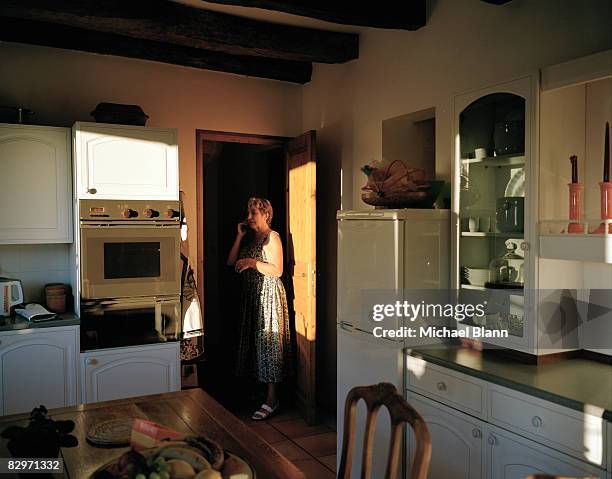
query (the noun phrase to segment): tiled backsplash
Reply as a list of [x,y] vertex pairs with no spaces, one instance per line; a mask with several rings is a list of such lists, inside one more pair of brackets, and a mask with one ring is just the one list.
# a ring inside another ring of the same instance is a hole
[[44,286],[48,283],[70,283],[70,244],[37,244],[35,245],[0,245],[0,276],[22,280],[25,302],[37,302],[44,303]]

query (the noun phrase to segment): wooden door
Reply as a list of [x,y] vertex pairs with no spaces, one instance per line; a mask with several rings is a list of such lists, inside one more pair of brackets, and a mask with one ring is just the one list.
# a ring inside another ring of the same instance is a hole
[[316,329],[316,176],[315,131],[310,131],[288,142],[286,146],[287,226],[287,260],[286,265],[287,275],[291,282],[288,289],[289,300],[293,305],[296,339],[295,344],[297,360],[296,369],[295,396],[307,422],[311,423],[315,422],[315,351]]

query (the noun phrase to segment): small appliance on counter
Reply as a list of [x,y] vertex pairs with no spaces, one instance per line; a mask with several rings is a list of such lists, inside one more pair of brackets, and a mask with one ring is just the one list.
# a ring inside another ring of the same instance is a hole
[[18,305],[22,304],[24,300],[22,284],[20,280],[0,277],[0,317],[5,316],[10,316],[13,308]]

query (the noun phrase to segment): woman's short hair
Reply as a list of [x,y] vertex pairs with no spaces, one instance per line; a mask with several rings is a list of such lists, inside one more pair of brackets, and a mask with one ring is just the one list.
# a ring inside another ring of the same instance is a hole
[[261,214],[267,215],[266,219],[268,226],[271,226],[273,215],[273,209],[271,204],[269,200],[263,198],[251,197],[248,201],[248,206],[247,204],[248,209],[255,206],[259,210]]

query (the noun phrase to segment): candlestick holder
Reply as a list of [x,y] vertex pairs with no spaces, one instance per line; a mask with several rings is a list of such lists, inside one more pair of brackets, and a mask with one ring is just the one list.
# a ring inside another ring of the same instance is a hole
[[[600,182],[600,212],[601,210],[600,218],[603,220],[612,220],[612,182]],[[604,222],[593,232],[596,234],[602,234],[606,233],[606,223]],[[612,235],[612,223],[608,222],[608,233]]]
[[583,183],[569,183],[569,216],[570,222],[567,229],[568,233],[573,233],[575,234],[584,233],[585,229],[584,224],[581,223],[581,199],[583,187]]

